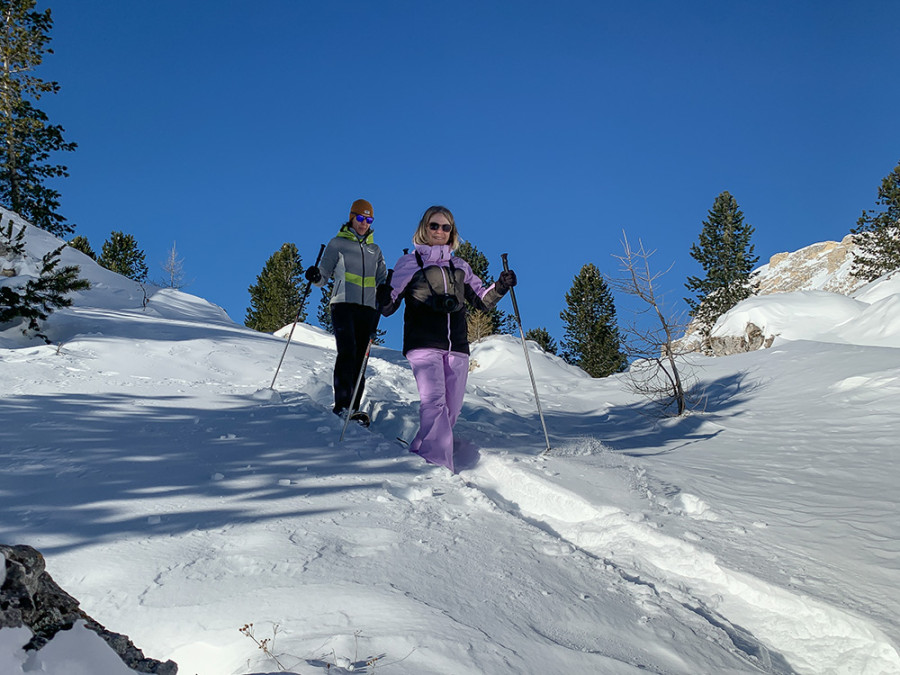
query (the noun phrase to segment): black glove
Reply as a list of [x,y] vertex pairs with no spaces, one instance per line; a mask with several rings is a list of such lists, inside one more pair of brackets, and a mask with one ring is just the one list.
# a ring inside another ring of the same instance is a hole
[[309,282],[313,283],[317,283],[323,278],[319,270],[316,266],[312,266],[307,269],[305,273],[305,277]]
[[502,294],[508,293],[509,289],[515,287],[517,283],[517,279],[514,271],[510,270],[505,270],[499,274],[499,276],[496,285],[497,290]]
[[391,285],[386,283],[378,285],[376,292],[376,301],[379,308],[391,306],[392,301],[392,296],[391,298],[392,289]]

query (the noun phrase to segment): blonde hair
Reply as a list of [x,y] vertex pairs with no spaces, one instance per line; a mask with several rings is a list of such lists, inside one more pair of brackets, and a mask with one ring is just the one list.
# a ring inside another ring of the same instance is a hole
[[449,209],[443,206],[436,205],[428,208],[424,213],[412,240],[414,244],[426,245],[430,244],[429,233],[429,224],[434,215],[439,214],[444,215],[449,221],[452,227],[448,241],[451,251],[455,251],[460,245],[460,239],[453,215]]

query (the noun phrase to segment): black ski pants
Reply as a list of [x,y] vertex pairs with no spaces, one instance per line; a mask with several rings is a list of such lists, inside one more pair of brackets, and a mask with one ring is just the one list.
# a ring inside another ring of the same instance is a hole
[[[334,412],[338,413],[350,406],[354,388],[362,366],[369,340],[375,327],[378,314],[375,309],[364,305],[349,303],[335,303],[330,306],[332,324],[336,341],[337,355],[334,370]],[[363,375],[353,409],[358,411],[364,388],[365,376]]]

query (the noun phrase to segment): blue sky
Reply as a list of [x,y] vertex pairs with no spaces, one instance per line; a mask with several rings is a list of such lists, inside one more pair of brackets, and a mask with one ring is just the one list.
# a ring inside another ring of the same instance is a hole
[[[38,2],[53,11],[52,49],[38,75],[59,82],[62,90],[39,104],[79,147],[60,158],[72,175],[57,185],[63,195],[61,211],[98,250],[113,229],[135,235],[155,278],[174,241],[191,283],[187,290],[220,305],[242,323],[249,301],[248,288],[282,242],[296,243],[307,266],[345,219],[351,202],[360,196],[374,203],[376,237],[390,266],[400,256],[426,206],[440,202],[454,211],[461,234],[490,258],[495,276],[505,252],[520,279],[517,295],[525,329],[543,326],[559,341],[564,296],[583,264],[615,274],[622,230],[656,251],[656,268],[672,268],[661,282],[672,310],[684,310],[685,278],[701,271],[688,254],[718,193],[730,190],[756,231],[753,241],[763,263],[773,254],[846,235],[864,209],[874,207],[880,181],[900,162],[900,93],[896,72],[900,1],[622,2],[489,2],[234,0]],[[384,319],[390,347],[400,347],[400,317]],[[629,320],[629,301],[618,302],[620,324]]]

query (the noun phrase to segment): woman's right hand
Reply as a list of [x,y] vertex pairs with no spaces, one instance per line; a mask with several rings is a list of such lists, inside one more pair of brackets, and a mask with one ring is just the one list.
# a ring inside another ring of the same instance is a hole
[[385,283],[379,285],[376,290],[376,301],[379,308],[387,307],[392,304],[392,288],[390,284]]

